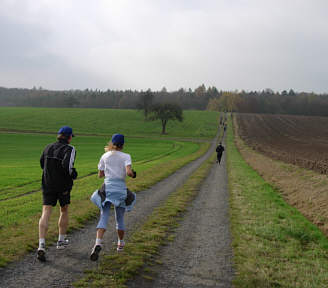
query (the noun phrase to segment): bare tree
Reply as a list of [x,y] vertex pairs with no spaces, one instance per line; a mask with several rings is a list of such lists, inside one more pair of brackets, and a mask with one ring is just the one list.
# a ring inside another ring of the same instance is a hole
[[183,111],[181,107],[179,105],[171,103],[163,103],[161,104],[156,104],[152,106],[148,117],[148,120],[154,121],[155,120],[161,120],[162,128],[162,134],[166,134],[166,126],[168,121],[171,120],[177,120],[181,122],[183,121]]

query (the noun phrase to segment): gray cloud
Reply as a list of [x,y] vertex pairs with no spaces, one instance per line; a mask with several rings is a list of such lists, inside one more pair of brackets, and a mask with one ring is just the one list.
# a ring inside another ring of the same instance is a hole
[[235,89],[258,90],[268,88],[279,90],[292,88],[299,91],[327,92],[328,59],[327,55],[328,47],[328,23],[325,16],[328,6],[327,1],[287,0],[187,1],[159,1],[143,0],[139,1],[125,0],[120,1],[106,0],[89,1],[85,0],[2,0],[0,4],[0,86],[15,87],[30,87],[34,85],[52,89],[86,88],[115,89],[161,89],[164,85],[170,90],[181,88],[196,88],[199,84],[214,85],[220,89]]

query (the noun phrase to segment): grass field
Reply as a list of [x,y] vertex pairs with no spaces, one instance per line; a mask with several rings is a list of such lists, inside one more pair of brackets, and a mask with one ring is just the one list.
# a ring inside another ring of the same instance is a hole
[[[39,161],[42,151],[47,144],[55,141],[55,136],[38,134],[16,134],[0,133],[0,150],[5,152],[0,159],[0,199],[5,197],[6,192],[14,193],[13,188],[31,183],[25,192],[29,189],[37,189],[40,185],[41,170]],[[134,165],[138,168],[142,162],[154,160],[165,156],[169,154],[174,154],[178,153],[180,149],[185,151],[190,154],[199,148],[196,143],[167,140],[148,139],[147,142],[140,138],[131,138],[127,137],[124,151],[131,154]],[[97,171],[97,165],[100,157],[104,151],[103,149],[109,139],[104,137],[86,136],[81,136],[73,138],[72,145],[76,146],[77,154],[75,166],[79,173],[79,177],[84,176]],[[32,184],[38,182],[36,186]]]
[[235,146],[231,128],[229,128],[227,140],[228,156],[229,182],[231,197],[231,226],[233,238],[234,259],[236,274],[234,281],[234,287],[259,287],[263,288],[276,287],[301,287],[305,288],[328,287],[328,240],[318,228],[307,220],[298,210],[288,205],[274,188],[263,180],[242,158]]
[[[76,167],[79,173],[79,177],[75,182],[72,192],[71,216],[70,229],[79,228],[89,219],[97,215],[97,210],[89,199],[91,194],[102,182],[95,174],[97,170],[97,164],[112,133],[119,132],[126,134],[126,143],[124,151],[131,154],[134,168],[138,173],[138,177],[133,181],[128,181],[128,187],[134,191],[139,191],[147,188],[174,172],[184,165],[202,155],[208,149],[209,145],[208,141],[200,142],[185,141],[185,138],[201,138],[205,140],[215,135],[217,131],[217,119],[218,113],[191,111],[185,113],[184,126],[174,125],[169,129],[169,138],[159,136],[160,124],[153,122],[145,122],[140,112],[128,110],[82,109],[47,109],[25,108],[0,108],[0,148],[3,152],[0,161],[0,221],[0,266],[19,258],[31,249],[35,249],[37,242],[38,221],[41,210],[41,195],[40,186],[41,170],[39,166],[40,155],[45,145],[55,141],[56,132],[61,125],[72,125],[76,136],[72,143],[77,149]],[[58,232],[55,224],[58,211],[54,211],[47,240],[54,240]],[[52,135],[44,134],[38,132],[48,132]]]
[[[22,196],[18,198],[0,201],[0,219],[2,219],[0,226],[0,237],[2,240],[0,243],[0,266],[4,266],[9,262],[18,259],[31,249],[35,249],[37,245],[38,222],[41,210],[41,190],[37,192]],[[140,164],[140,170],[138,170],[138,177],[127,182],[128,187],[133,191],[139,191],[147,188],[174,172],[191,161],[199,157],[208,150],[209,143],[201,143],[199,149],[193,153],[187,154],[180,149],[176,155],[172,154],[162,158]],[[102,180],[97,178],[96,174],[76,180],[72,193],[70,209],[70,230],[80,228],[89,219],[95,217],[98,213],[98,209],[93,205],[89,199],[92,192],[100,186]],[[56,222],[58,218],[58,210],[54,209],[47,238],[48,243],[55,240],[58,232]]]
[[[60,126],[67,125],[72,126],[75,134],[98,134],[107,136],[119,132],[130,136],[160,136],[161,130],[161,126],[160,121],[149,122],[144,120],[143,113],[135,110],[101,109],[73,109],[64,108],[60,109],[56,108],[4,107],[0,107],[0,130],[15,131],[34,131],[52,133],[57,132]],[[217,130],[217,122],[218,112],[205,111],[184,111],[184,122],[168,121],[167,128],[168,137],[207,138],[213,138]]]

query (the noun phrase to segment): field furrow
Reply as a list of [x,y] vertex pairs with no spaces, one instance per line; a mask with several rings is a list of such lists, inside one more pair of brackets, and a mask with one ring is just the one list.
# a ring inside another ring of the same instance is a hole
[[250,147],[271,157],[289,163],[324,174],[328,174],[328,118],[324,117],[298,116],[285,115],[237,114],[236,118],[239,128],[239,133],[241,137]]

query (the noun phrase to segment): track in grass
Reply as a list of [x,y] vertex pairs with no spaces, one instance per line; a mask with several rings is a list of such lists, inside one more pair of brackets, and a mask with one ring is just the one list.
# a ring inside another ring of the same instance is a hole
[[[48,135],[26,134],[0,134],[0,149],[7,152],[0,158],[0,174],[1,178],[0,189],[0,201],[31,193],[40,190],[40,179],[41,171],[39,162],[39,158],[45,145],[54,141],[54,137]],[[141,170],[146,162],[154,162],[165,158],[182,156],[186,153],[192,153],[200,147],[196,143],[167,140],[146,139],[146,140],[139,138],[128,138],[126,144],[125,151],[133,156],[133,163],[135,168]],[[76,166],[79,173],[79,178],[87,176],[96,173],[98,161],[103,152],[103,148],[108,140],[104,137],[84,136],[74,138],[73,144],[77,150]]]

